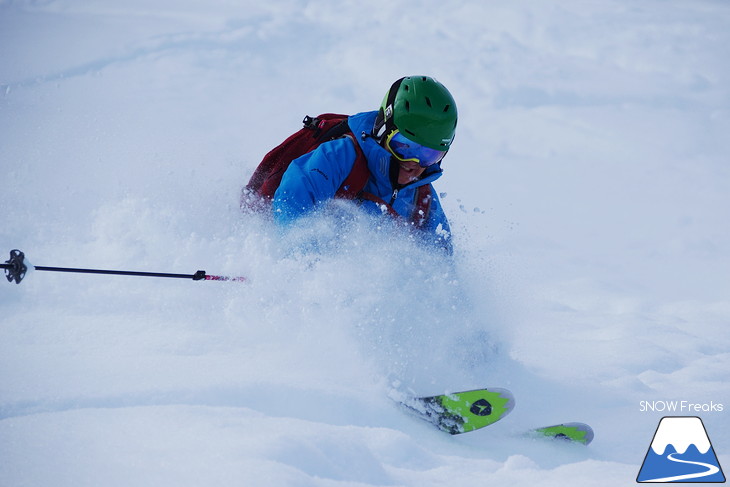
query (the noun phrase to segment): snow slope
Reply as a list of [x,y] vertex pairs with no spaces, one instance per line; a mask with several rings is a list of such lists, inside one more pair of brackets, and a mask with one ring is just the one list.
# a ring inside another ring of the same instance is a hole
[[[0,163],[2,171],[0,252],[21,248],[35,265],[245,275],[245,284],[33,272],[21,285],[0,285],[0,486],[168,485],[569,485],[632,485],[662,415],[701,415],[721,464],[730,466],[730,298],[730,174],[729,3],[714,0],[511,2],[263,2],[0,0]],[[394,228],[369,221],[345,202],[284,235],[264,219],[238,212],[238,192],[263,154],[296,128],[303,115],[327,111],[351,113],[376,108],[390,83],[401,75],[433,74],[451,89],[460,107],[459,132],[437,186],[453,225],[457,251],[453,265],[430,255]],[[508,419],[483,431],[450,438],[403,414],[389,397],[396,391],[430,394],[491,385],[512,389],[518,404]],[[564,421],[592,423],[597,437],[588,449],[522,438],[524,429]],[[675,400],[700,406],[673,412],[645,408]],[[724,411],[701,409],[722,403]]]

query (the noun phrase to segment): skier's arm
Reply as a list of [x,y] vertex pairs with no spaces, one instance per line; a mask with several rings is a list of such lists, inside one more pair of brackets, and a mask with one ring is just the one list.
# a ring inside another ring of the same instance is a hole
[[273,212],[274,218],[278,223],[286,225],[316,209],[320,204],[332,198],[352,170],[356,156],[355,148],[350,140],[346,138],[342,138],[322,144],[317,149],[294,160],[283,175],[280,185],[274,196],[273,205]]

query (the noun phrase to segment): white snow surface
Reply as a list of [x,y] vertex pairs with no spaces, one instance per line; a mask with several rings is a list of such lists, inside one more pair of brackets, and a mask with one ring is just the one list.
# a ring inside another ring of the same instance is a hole
[[[191,0],[0,0],[0,252],[22,249],[34,265],[246,276],[245,283],[31,272],[21,284],[0,284],[0,486],[395,486],[460,485],[629,486],[634,480],[662,415],[701,416],[722,465],[730,465],[730,64],[730,3],[723,0],[403,1],[340,2]],[[239,212],[239,191],[264,153],[296,129],[305,114],[375,110],[393,80],[409,74],[430,74],[448,86],[459,103],[458,135],[436,186],[451,221],[456,251],[453,264],[417,246],[402,229],[364,217],[349,203],[336,204],[287,233],[264,218]],[[510,388],[517,407],[505,420],[479,432],[450,437],[403,413],[391,398],[403,393],[434,394],[488,386]],[[525,429],[569,421],[588,422],[597,434],[589,448],[523,437]],[[659,400],[699,406],[674,412],[645,409]]]

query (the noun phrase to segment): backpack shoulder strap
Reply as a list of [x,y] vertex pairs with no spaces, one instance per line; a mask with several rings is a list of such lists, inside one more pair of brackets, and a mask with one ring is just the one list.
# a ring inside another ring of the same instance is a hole
[[[315,117],[305,117],[303,122],[305,127],[315,131],[314,137],[319,143],[344,137],[347,137],[352,143],[356,153],[356,158],[351,171],[335,194],[335,197],[346,199],[354,199],[361,193],[367,182],[370,176],[366,157],[349,126],[349,117],[346,115],[330,113],[326,113]],[[339,122],[331,126],[325,130],[322,128],[331,120],[340,120]]]
[[416,194],[415,208],[411,218],[412,223],[418,228],[422,227],[428,218],[433,197],[430,183],[417,187]]
[[346,199],[354,199],[361,194],[370,176],[370,172],[368,168],[367,159],[359,144],[355,139],[354,135],[350,131],[348,126],[347,131],[350,133],[345,133],[344,136],[348,137],[353,144],[356,154],[356,158],[351,171],[334,196]]

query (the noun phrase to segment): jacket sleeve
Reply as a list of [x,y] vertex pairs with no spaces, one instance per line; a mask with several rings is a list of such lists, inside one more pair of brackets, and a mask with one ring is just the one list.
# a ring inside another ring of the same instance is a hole
[[442,250],[448,255],[453,255],[453,251],[450,226],[435,189],[431,186],[431,193],[432,199],[428,217],[421,229],[423,238],[426,244],[431,245]]
[[352,170],[356,157],[355,149],[351,140],[347,138],[340,138],[323,144],[313,151],[294,160],[288,167],[274,196],[273,203],[273,213],[275,221],[280,224],[286,225],[311,212],[324,202],[332,198]]

